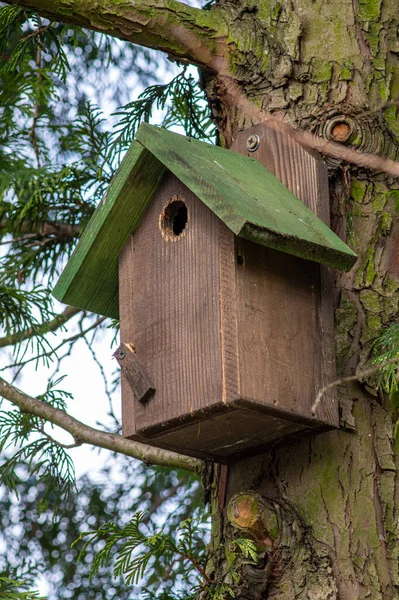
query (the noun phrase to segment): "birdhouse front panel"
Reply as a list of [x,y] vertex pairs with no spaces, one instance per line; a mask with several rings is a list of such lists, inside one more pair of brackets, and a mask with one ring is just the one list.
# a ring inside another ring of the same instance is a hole
[[133,338],[121,341],[133,341],[138,359],[145,367],[153,380],[156,393],[147,403],[135,403],[135,431],[143,431],[185,415],[193,414],[204,407],[217,403],[222,400],[221,320],[219,294],[219,225],[217,217],[201,202],[174,175],[168,174],[163,181],[161,186],[133,237],[133,268],[128,266],[131,273],[130,289],[133,297],[132,314],[125,317],[133,320]]

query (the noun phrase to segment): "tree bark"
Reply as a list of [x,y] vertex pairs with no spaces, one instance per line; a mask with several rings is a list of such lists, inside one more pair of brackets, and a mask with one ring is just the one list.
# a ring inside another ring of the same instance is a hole
[[[253,126],[260,114],[272,115],[293,126],[364,152],[396,160],[399,138],[396,103],[399,86],[399,12],[396,0],[225,0],[207,12],[185,6],[175,1],[109,2],[20,0],[20,4],[51,18],[65,20],[163,50],[203,67],[203,80],[222,144],[229,148],[240,130]],[[228,467],[212,466],[213,559],[208,574],[217,579],[225,577],[231,556],[229,540],[243,533],[255,538],[262,553],[256,567],[243,563],[239,570],[238,599],[306,600],[391,600],[399,598],[399,550],[397,457],[389,403],[370,381],[339,388],[343,429],[277,445],[268,452]],[[399,281],[398,224],[395,217],[395,198],[399,192],[399,181],[386,174],[354,166],[326,157],[330,170],[331,208],[333,227],[360,255],[351,273],[337,276],[335,291],[337,364],[339,376],[351,375],[368,361],[371,345],[379,331],[397,319]]]
[[[214,545],[222,548],[214,562],[215,576],[226,570],[228,541],[242,531],[256,539],[262,552],[257,568],[243,564],[238,599],[334,599],[347,600],[399,598],[398,554],[399,550],[397,460],[389,401],[376,391],[372,379],[361,384],[339,388],[343,429],[317,435],[302,441],[285,442],[266,453],[216,471],[214,496],[212,501]],[[398,9],[395,1],[333,2],[302,0],[293,2],[255,4],[224,3],[225,11],[242,15],[231,32],[246,59],[233,71],[245,96],[265,110],[295,126],[368,152],[396,159],[399,133],[395,105],[384,104],[396,101],[399,80],[398,59]],[[348,376],[366,364],[373,341],[380,331],[397,319],[399,279],[397,241],[399,231],[395,216],[395,194],[399,181],[383,173],[352,167],[326,157],[330,170],[331,211],[334,228],[360,256],[351,273],[336,276],[336,338],[338,375]],[[223,84],[218,77],[210,79],[207,88],[224,144],[230,146],[239,130],[254,124],[245,111],[233,110],[223,99]],[[259,47],[259,30],[263,30],[268,52]]]

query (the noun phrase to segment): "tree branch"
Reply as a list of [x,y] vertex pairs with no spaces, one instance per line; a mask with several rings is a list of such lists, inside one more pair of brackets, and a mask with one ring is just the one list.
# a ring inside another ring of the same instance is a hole
[[54,354],[63,346],[68,343],[72,345],[75,342],[79,339],[84,337],[86,334],[100,325],[107,317],[103,316],[99,318],[92,324],[84,330],[78,331],[80,332],[61,341],[58,345],[46,352],[43,352],[20,362],[14,362],[13,365],[8,365],[4,367],[0,368],[0,371],[8,370],[11,366],[14,367],[21,367],[33,361],[37,361],[41,358],[47,358]]
[[[54,236],[61,239],[69,239],[75,237],[80,233],[81,229],[80,225],[71,224],[59,222],[36,222],[36,223],[24,220],[15,224],[19,233],[36,234],[44,237],[49,236]],[[0,230],[6,228],[8,224],[8,219],[5,218],[0,221]]]
[[205,57],[216,53],[220,37],[227,34],[226,25],[218,10],[206,11],[186,5],[176,0],[134,0],[119,2],[112,0],[33,0],[4,0],[9,4],[13,4],[25,7],[48,19],[69,23],[90,29],[151,48],[161,50],[178,59],[184,59],[202,66],[210,66],[202,61]]
[[388,366],[399,363],[399,356],[394,358],[386,361],[375,365],[367,369],[360,371],[353,375],[341,378],[331,382],[320,389],[313,404],[311,408],[312,415],[315,415],[318,407],[325,393],[331,389],[345,383],[355,382],[375,374],[382,369],[386,368]]
[[53,332],[57,330],[74,316],[80,312],[80,309],[69,306],[61,313],[49,321],[43,323],[34,328],[30,327],[21,332],[11,334],[0,339],[0,348],[19,343],[27,339],[48,333]]
[[54,424],[72,435],[76,444],[89,444],[123,454],[142,461],[146,463],[177,468],[183,468],[198,473],[202,471],[204,464],[201,460],[185,456],[169,451],[156,448],[124,438],[120,435],[102,431],[84,424],[64,411],[26,394],[8,383],[0,376],[0,396],[8,400],[22,411],[31,414]]

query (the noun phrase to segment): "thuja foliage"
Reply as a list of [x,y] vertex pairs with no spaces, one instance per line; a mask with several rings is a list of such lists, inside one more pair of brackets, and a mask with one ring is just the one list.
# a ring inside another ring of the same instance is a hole
[[[237,576],[235,572],[235,560],[231,561],[223,581],[214,581],[207,573],[207,555],[203,528],[200,521],[190,518],[183,521],[173,533],[165,530],[151,531],[145,525],[147,515],[143,512],[137,512],[127,524],[121,528],[110,522],[95,530],[82,533],[74,545],[84,542],[77,560],[83,559],[93,544],[103,544],[95,553],[90,572],[90,577],[109,564],[113,551],[117,548],[114,564],[114,578],[123,576],[128,584],[138,584],[144,577],[146,581],[146,590],[144,595],[145,599],[179,600],[195,600],[201,598],[205,600],[222,600],[227,597],[235,597],[234,586]],[[240,555],[249,562],[257,562],[257,552],[255,543],[251,539],[239,538],[231,542],[231,554]],[[147,571],[153,561],[159,561],[164,576],[151,583],[146,577]],[[165,583],[177,563],[183,568],[183,577],[171,587]]]
[[[58,316],[49,291],[104,193],[141,120],[156,119],[158,125],[177,126],[188,135],[210,140],[213,131],[204,97],[192,70],[170,64],[158,54],[93,32],[43,19],[20,7],[0,5],[0,374],[15,382],[32,363],[37,369],[52,368],[50,383],[44,380],[39,398],[57,408],[66,409],[71,399],[62,377],[64,360],[83,339],[95,362],[95,336],[116,324],[83,312],[74,317],[72,332],[66,325],[49,335],[46,327]],[[68,446],[58,440],[57,430],[37,418],[19,412],[4,401],[0,417],[1,475],[0,518],[2,525],[0,551],[0,572],[11,581],[34,580],[44,572],[52,598],[130,598],[126,582],[112,580],[110,571],[95,574],[89,583],[90,553],[76,566],[76,550],[69,547],[73,540],[90,527],[100,527],[110,520],[122,529],[137,510],[147,510],[148,525],[167,520],[165,533],[201,507],[198,481],[187,474],[161,469],[148,469],[132,461],[124,461],[118,482],[112,480],[110,466],[103,467],[104,486],[89,479],[76,483]],[[158,579],[162,560],[154,557],[145,577]],[[111,102],[114,115],[106,120],[103,113],[105,97]],[[118,431],[120,427],[110,406],[109,430]],[[160,63],[168,83],[160,82],[156,71]],[[168,581],[184,575],[177,564]],[[134,100],[133,89],[137,87],[144,91]],[[116,385],[107,382],[110,399]]]
[[376,384],[377,388],[388,394],[391,402],[393,416],[395,420],[394,431],[394,437],[398,439],[399,427],[399,322],[388,327],[381,332],[374,343],[372,353],[372,363],[380,367],[376,375]]
[[[149,468],[136,461],[120,457],[117,463],[111,458],[94,481],[88,474],[78,484],[78,493],[73,495],[70,502],[54,521],[51,506],[39,514],[38,506],[45,489],[40,479],[30,476],[24,464],[20,466],[20,481],[17,485],[19,502],[4,491],[0,496],[0,525],[7,550],[0,553],[0,571],[15,575],[17,569],[20,578],[28,579],[32,589],[37,575],[44,571],[48,590],[48,599],[69,598],[78,600],[125,600],[138,597],[142,589],[155,584],[162,579],[164,586],[169,589],[185,575],[185,566],[177,562],[171,571],[165,574],[161,559],[154,559],[148,567],[145,578],[141,585],[132,587],[121,577],[113,578],[112,565],[119,547],[112,548],[109,556],[110,564],[100,569],[89,578],[95,553],[102,545],[93,543],[79,563],[77,559],[79,549],[71,545],[84,531],[101,529],[109,521],[122,530],[138,510],[144,512],[146,527],[154,531],[163,523],[163,531],[172,535],[182,521],[194,514],[204,537],[207,531],[207,516],[201,508],[201,491],[197,479],[186,472],[162,468]],[[20,574],[21,566],[27,566]],[[35,564],[37,571],[31,571]]]
[[39,592],[25,591],[25,582],[19,582],[9,578],[5,577],[0,577],[0,600],[45,600],[37,593]]

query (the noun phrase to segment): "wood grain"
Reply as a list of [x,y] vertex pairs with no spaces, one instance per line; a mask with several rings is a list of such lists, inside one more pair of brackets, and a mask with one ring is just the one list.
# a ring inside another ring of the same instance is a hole
[[155,388],[142,363],[138,360],[137,355],[132,344],[126,344],[122,343],[118,348],[114,354],[123,374],[133,391],[134,397],[136,401],[143,403],[147,402],[155,392]]
[[240,397],[239,384],[238,345],[237,299],[235,264],[236,263],[235,244],[235,236],[226,226],[223,222],[219,221],[219,244],[220,302],[221,336],[222,370],[223,391],[222,400],[224,405]]
[[[222,398],[222,380],[219,290],[219,223],[214,214],[172,175],[168,173],[134,237],[133,302],[135,348],[155,384],[156,392],[147,405],[136,405],[135,412],[137,432],[144,432],[157,426],[162,428],[167,421],[193,414],[204,406],[220,402]],[[176,195],[184,199],[188,210],[188,223],[180,237],[174,241],[165,238],[160,232],[160,216],[166,204]]]
[[[292,398],[299,397],[298,414],[311,417],[310,407],[319,390],[336,377],[335,365],[333,292],[334,276],[332,270],[327,267],[257,247],[244,245],[263,274],[258,274],[259,280],[257,284],[251,281],[256,294],[248,300],[247,286],[251,280],[242,280],[242,269],[237,271],[241,294],[238,311],[242,323],[251,303],[265,313],[264,318],[269,321],[270,335],[264,334],[270,340],[262,339],[261,346],[264,353],[266,343],[273,358],[279,357],[279,376],[285,387],[291,387],[293,391],[290,410],[295,409]],[[301,146],[285,132],[270,129],[264,124],[260,124],[238,135],[232,147],[234,151],[253,156],[265,166],[324,222],[329,226],[330,214],[327,166]],[[330,390],[317,414],[317,418],[338,427],[338,404],[335,390]],[[279,291],[265,284],[268,277],[280,279],[275,266],[280,263],[280,274],[286,273],[287,277]],[[293,380],[293,373],[288,372],[284,378],[281,370],[284,360],[296,370],[298,379],[304,386],[302,395]],[[261,142],[257,152],[249,153],[246,147],[247,138],[253,133],[259,134]],[[240,328],[241,353],[244,357],[244,346],[250,346],[248,331]],[[277,306],[279,311],[277,323],[270,319],[270,310],[275,311]],[[281,326],[282,346],[276,346],[275,338]],[[259,329],[255,314],[261,314],[252,311],[252,328]],[[299,336],[299,354],[295,352],[294,334]],[[268,302],[268,294],[275,294],[274,309]],[[289,281],[297,277],[297,289],[293,290]],[[262,357],[258,356],[249,368],[254,364],[262,365]],[[302,376],[307,368],[308,380]],[[250,375],[247,379],[251,391]],[[259,293],[262,286],[265,293]],[[303,363],[301,369],[297,360]]]
[[[133,297],[133,285],[132,287],[134,262],[133,261],[133,236],[131,235],[126,242],[119,256],[119,292],[120,334],[120,342],[129,344],[133,343],[134,337],[133,318],[134,314]],[[131,437],[136,434],[135,417],[135,400],[133,391],[124,373],[121,371],[122,411],[122,432],[125,437]]]

